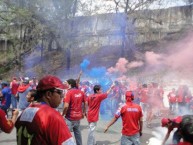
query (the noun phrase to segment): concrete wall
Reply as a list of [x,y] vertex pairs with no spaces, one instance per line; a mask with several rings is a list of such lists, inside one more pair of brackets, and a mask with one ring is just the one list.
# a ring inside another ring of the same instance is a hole
[[145,42],[159,40],[164,37],[171,33],[175,33],[180,31],[185,28],[192,26],[192,6],[183,6],[181,7],[175,7],[167,9],[149,11],[149,10],[137,12],[127,17],[123,14],[106,14],[98,15],[90,17],[78,17],[68,22],[64,22],[62,30],[61,28],[59,33],[60,33],[63,39],[67,38],[71,42],[72,46],[80,48],[84,47],[98,47],[110,45],[121,45],[123,36],[125,33],[127,36],[127,40],[129,41],[133,40],[137,44]]

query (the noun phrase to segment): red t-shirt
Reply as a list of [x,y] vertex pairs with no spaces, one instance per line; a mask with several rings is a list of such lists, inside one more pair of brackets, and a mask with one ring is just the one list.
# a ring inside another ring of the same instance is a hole
[[187,142],[182,142],[178,143],[178,145],[193,145],[191,143]]
[[131,102],[127,102],[127,103],[122,105],[117,111],[115,115],[116,118],[122,117],[123,126],[122,130],[122,134],[128,136],[135,135],[133,134],[139,133],[140,127],[140,125],[139,125],[141,117],[143,117],[142,111],[141,107],[137,104],[135,104]]
[[74,89],[69,89],[66,94],[64,101],[64,102],[69,104],[69,108],[68,109],[65,117],[70,120],[78,120],[82,119],[83,114],[82,109],[82,103],[86,102],[85,101],[85,96],[84,92],[80,91],[82,90],[76,89],[72,88]]
[[182,121],[182,116],[177,116],[176,118],[172,119],[171,119],[173,123],[171,126],[169,126],[168,130],[171,131],[175,128],[179,128],[179,126]]
[[4,132],[6,133],[10,133],[14,126],[11,120],[7,120],[7,118],[5,113],[1,108],[0,111],[0,129]]
[[103,94],[94,94],[90,95],[87,99],[88,105],[88,111],[87,118],[88,122],[97,122],[99,117],[99,113],[100,105],[103,100],[107,98],[107,94],[105,93]]
[[30,143],[32,145],[66,145],[70,144],[75,145],[71,134],[62,116],[56,110],[45,104],[36,104],[38,103],[34,104],[24,110],[21,115],[17,120],[15,125],[17,130],[17,143],[18,141],[20,145],[21,144],[25,145]]
[[16,95],[18,90],[19,84],[17,81],[12,81],[10,85],[11,87],[11,93],[14,95]]
[[169,102],[174,103],[176,102],[177,98],[176,99],[176,94],[174,92],[170,92],[168,95]]
[[147,88],[143,88],[141,91],[141,100],[140,101],[144,103],[147,103],[148,99],[148,89]]

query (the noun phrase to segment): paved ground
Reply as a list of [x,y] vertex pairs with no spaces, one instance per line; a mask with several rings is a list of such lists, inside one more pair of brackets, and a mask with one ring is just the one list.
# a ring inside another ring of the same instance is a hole
[[[122,125],[121,124],[121,120],[119,120],[109,129],[107,133],[103,133],[104,129],[108,123],[110,119],[110,116],[108,119],[104,117],[102,117],[98,123],[97,125],[96,140],[98,145],[118,145],[120,144],[121,130]],[[160,126],[160,119],[155,119],[153,122],[153,127],[152,129],[146,128],[146,127],[144,124],[143,135],[141,138],[141,145],[147,145],[148,140],[153,136],[152,133],[153,131],[154,133],[157,128],[156,127]],[[0,133],[0,145],[16,145],[16,131],[15,128],[11,134]],[[84,118],[81,122],[81,126],[83,141],[83,145],[86,145],[87,138],[88,132],[87,122]]]

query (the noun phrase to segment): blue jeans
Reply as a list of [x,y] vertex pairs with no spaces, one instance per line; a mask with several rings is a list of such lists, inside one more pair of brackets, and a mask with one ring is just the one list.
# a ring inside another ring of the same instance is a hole
[[15,95],[12,94],[11,96],[11,100],[12,108],[15,109],[17,108],[17,97],[16,99]]
[[80,128],[80,120],[74,121],[66,119],[67,127],[68,125],[69,130],[74,132],[75,139],[76,141],[76,145],[82,145],[82,138]]
[[121,140],[121,145],[140,145],[140,136],[138,132],[137,134],[130,136],[122,135]]
[[95,145],[95,133],[97,122],[93,122],[89,123],[89,131],[88,136],[87,145]]

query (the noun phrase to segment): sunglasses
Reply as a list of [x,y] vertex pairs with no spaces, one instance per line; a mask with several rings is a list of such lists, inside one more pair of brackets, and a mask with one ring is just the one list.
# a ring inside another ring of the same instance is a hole
[[56,90],[51,91],[54,92],[55,92],[60,95],[61,98],[63,98],[64,91],[62,90],[54,89]]

